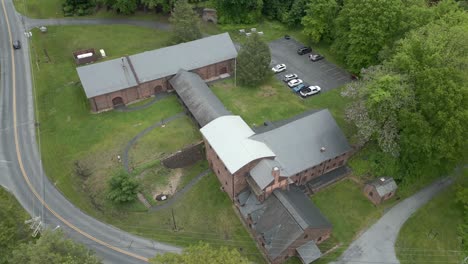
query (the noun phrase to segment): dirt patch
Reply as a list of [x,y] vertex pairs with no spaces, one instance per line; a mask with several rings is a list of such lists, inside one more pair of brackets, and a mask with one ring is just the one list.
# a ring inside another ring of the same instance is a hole
[[261,86],[260,89],[259,95],[263,97],[268,97],[275,96],[277,93],[275,89],[272,86],[268,85],[263,85],[265,86]]
[[153,197],[154,197],[159,194],[167,194],[171,196],[176,192],[182,176],[183,176],[182,169],[178,168],[180,169],[174,169],[172,174],[171,175],[168,180],[168,184],[164,186],[158,186],[152,190]]

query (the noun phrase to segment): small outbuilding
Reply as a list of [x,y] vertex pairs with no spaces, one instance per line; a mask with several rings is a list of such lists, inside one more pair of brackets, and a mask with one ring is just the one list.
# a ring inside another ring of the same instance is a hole
[[397,185],[393,178],[389,177],[381,177],[366,184],[364,191],[365,196],[373,203],[377,205],[384,201],[389,199],[394,196],[397,188]]
[[90,48],[90,49],[81,50],[73,52],[73,56],[76,64],[79,65],[95,62],[98,58],[98,57],[94,49]]

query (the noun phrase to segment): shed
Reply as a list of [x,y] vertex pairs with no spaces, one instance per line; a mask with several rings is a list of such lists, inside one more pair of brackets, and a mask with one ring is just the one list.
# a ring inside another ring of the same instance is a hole
[[96,54],[94,49],[90,48],[90,49],[81,50],[73,52],[73,56],[76,64],[79,65],[90,63],[91,63],[97,60],[98,58],[98,56]]
[[389,177],[381,177],[379,178],[367,183],[364,188],[364,193],[368,199],[376,205],[380,204],[384,201],[389,199],[394,196],[397,188],[397,185],[393,178]]

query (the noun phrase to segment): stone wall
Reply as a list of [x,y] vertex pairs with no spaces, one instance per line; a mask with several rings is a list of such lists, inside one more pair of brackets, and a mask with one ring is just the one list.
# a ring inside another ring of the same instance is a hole
[[198,161],[204,159],[203,146],[203,141],[201,141],[186,147],[178,151],[163,159],[162,163],[165,167],[173,169],[186,167],[192,165]]

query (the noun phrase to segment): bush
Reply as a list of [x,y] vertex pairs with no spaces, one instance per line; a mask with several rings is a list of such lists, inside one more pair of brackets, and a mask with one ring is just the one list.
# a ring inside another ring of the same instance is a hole
[[124,171],[120,171],[111,178],[108,183],[109,185],[109,192],[107,197],[112,201],[116,203],[125,203],[134,201],[138,192],[139,188],[139,183],[135,178]]

